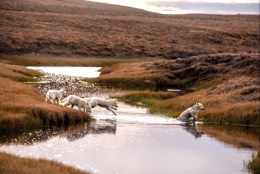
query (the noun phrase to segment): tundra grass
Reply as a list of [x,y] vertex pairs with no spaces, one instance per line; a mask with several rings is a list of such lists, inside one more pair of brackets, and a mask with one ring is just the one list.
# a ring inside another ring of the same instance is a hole
[[42,73],[32,70],[26,68],[22,66],[6,64],[7,63],[0,63],[0,77],[4,77],[15,80],[15,81],[22,82],[37,82],[39,77],[44,75]]
[[15,65],[11,65],[0,63],[1,68],[0,73],[0,131],[8,132],[13,131],[20,131],[26,129],[36,129],[41,127],[60,126],[64,126],[72,124],[76,124],[82,122],[90,121],[90,116],[86,113],[68,108],[56,105],[45,103],[44,98],[37,90],[30,86],[20,82],[17,82],[23,79],[27,79],[29,81],[33,80],[35,76],[42,75],[37,72],[32,70],[29,70],[22,66]]
[[40,55],[42,56],[22,55],[1,55],[0,63],[1,62],[5,64],[9,64],[27,66],[75,66],[96,67],[102,67],[114,65],[120,63],[141,62],[145,60],[158,60],[155,58],[149,58],[137,59],[131,58],[133,59],[112,58],[92,57],[64,57],[52,56],[48,56]]
[[59,163],[55,161],[50,161],[42,159],[37,159],[23,158],[11,155],[6,153],[0,152],[0,173],[3,174],[18,174],[16,173],[23,174],[46,174],[53,173],[72,174],[86,174],[89,172],[85,172],[63,164]]
[[[149,107],[150,113],[154,113],[167,115],[167,116],[176,118],[186,109],[193,106],[197,102],[201,103],[207,108],[204,110],[199,112],[199,116],[198,119],[205,122],[211,122],[224,124],[226,123],[235,124],[256,125],[260,126],[260,112],[259,108],[260,104],[258,98],[258,92],[252,93],[251,98],[248,96],[240,95],[244,93],[242,92],[248,90],[246,86],[239,89],[234,90],[220,94],[218,90],[214,93],[208,93],[212,90],[203,90],[194,92],[179,96],[173,95],[174,94],[165,93],[166,97],[162,97],[162,94],[157,92],[151,93],[146,92],[144,93],[132,93],[117,97],[124,101],[143,102],[145,106]],[[260,87],[256,87],[257,90]],[[254,89],[254,87],[251,88]]]
[[[138,100],[147,105],[152,113],[158,113],[167,115],[171,117],[178,117],[182,111],[192,106],[197,102],[203,103],[207,108],[199,113],[199,119],[209,122],[241,124],[248,124],[260,125],[259,110],[259,77],[255,75],[251,75],[254,77],[244,76],[241,77],[240,71],[236,71],[232,77],[226,76],[216,84],[212,82],[211,87],[203,88],[199,91],[176,97],[168,94],[169,98],[160,99],[160,97],[155,97],[151,98],[148,94],[138,98]],[[101,83],[102,82],[107,83],[107,86],[117,84],[124,86],[135,88],[144,87],[143,89],[151,88],[154,89],[162,83],[159,79],[163,79],[165,76],[165,72],[164,68],[170,67],[173,69],[177,68],[176,73],[180,75],[179,70],[176,63],[188,62],[192,60],[184,59],[179,59],[175,62],[169,61],[164,61],[151,59],[141,61],[131,60],[131,62],[124,61],[117,63],[114,62],[108,66],[102,68],[100,77],[88,81]],[[19,78],[28,78],[28,74],[20,70],[10,71],[11,73],[5,73],[5,71],[0,71],[0,76],[10,78],[16,80]],[[8,96],[5,92],[2,92],[6,99],[0,100],[3,101],[11,99],[15,101],[18,99],[12,99],[15,95]],[[12,84],[13,90],[22,91],[27,91],[27,89],[16,89],[16,85]],[[1,89],[8,89],[7,83],[1,83],[4,87]],[[209,84],[211,80],[204,80],[205,84]],[[67,61],[67,59],[56,59],[59,61],[63,60]],[[18,69],[18,66],[14,65],[14,69]],[[249,69],[242,73],[248,75],[245,73],[251,69]],[[49,59],[43,58],[45,62]],[[20,95],[20,98],[27,98]],[[180,69],[181,73],[185,69]],[[69,62],[74,59],[68,59]],[[152,95],[161,95],[159,93]],[[37,95],[33,94],[35,99]],[[251,59],[256,60],[253,56]],[[199,82],[204,86],[203,85],[203,81]],[[32,57],[31,61],[35,61]],[[36,99],[39,101],[44,99]],[[50,107],[45,105],[42,107]],[[221,71],[228,71],[224,69]],[[230,59],[236,59],[231,57]],[[194,83],[198,83],[195,80]],[[212,61],[211,57],[209,60]],[[252,73],[255,74],[253,70]],[[33,103],[34,101],[29,102]]]
[[117,57],[121,56],[127,58],[132,57],[159,56],[169,58],[188,57],[192,55],[197,55],[215,53],[246,51],[259,51],[259,15],[203,15],[199,14],[175,15],[164,15],[126,7],[100,4],[96,5],[85,1],[70,2],[66,1],[58,1],[20,0],[10,4],[10,1],[1,1],[1,21],[2,25],[0,31],[4,35],[0,39],[0,52],[7,54],[45,54],[75,56],[73,55],[96,56]]
[[126,89],[140,89],[144,90],[145,89],[156,90],[157,86],[158,86],[162,83],[167,84],[164,82],[164,78],[162,78],[165,72],[164,71],[156,72],[152,70],[147,70],[146,66],[158,61],[158,59],[145,59],[141,61],[129,62],[123,62],[107,66],[104,67],[100,70],[101,74],[99,77],[91,79],[87,79],[86,81],[94,83],[98,83],[100,85],[105,86],[109,86]]
[[257,154],[252,154],[251,158],[252,159],[246,162],[245,161],[245,165],[248,171],[253,174],[259,174],[260,172],[260,154],[259,150]]
[[123,101],[126,103],[133,105],[143,105],[147,107],[151,107],[152,105],[158,101],[163,100],[174,98],[177,96],[177,95],[171,92],[162,92],[144,91],[138,91],[134,92],[131,93],[127,94],[126,94],[122,96],[116,96],[119,100]]

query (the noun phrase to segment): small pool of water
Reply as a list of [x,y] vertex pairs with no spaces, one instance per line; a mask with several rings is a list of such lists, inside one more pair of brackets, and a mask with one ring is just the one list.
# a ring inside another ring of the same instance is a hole
[[63,75],[74,76],[88,78],[94,78],[99,76],[100,74],[99,69],[100,71],[101,67],[41,67],[30,66],[26,67],[29,69],[38,70],[48,73],[51,73],[57,75]]

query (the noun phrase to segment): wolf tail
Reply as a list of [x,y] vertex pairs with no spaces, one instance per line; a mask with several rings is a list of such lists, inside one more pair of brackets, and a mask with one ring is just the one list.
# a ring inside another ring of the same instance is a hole
[[63,103],[67,101],[67,98],[65,98],[60,101]]

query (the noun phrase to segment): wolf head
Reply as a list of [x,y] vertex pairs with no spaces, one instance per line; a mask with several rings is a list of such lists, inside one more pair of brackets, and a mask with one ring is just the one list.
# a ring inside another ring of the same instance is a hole
[[205,108],[203,105],[203,104],[196,102],[196,103],[193,107],[194,109],[195,107],[197,111],[202,110],[206,109]]
[[62,88],[62,89],[59,90],[62,91],[62,96],[64,97],[68,96],[67,95],[66,91]]
[[117,99],[112,99],[113,101],[113,106],[118,107],[117,103]]
[[[84,108],[82,108],[86,110],[84,111],[91,113],[91,108],[88,102],[84,103],[84,107],[83,105]],[[85,101],[85,100],[84,99],[84,101]]]

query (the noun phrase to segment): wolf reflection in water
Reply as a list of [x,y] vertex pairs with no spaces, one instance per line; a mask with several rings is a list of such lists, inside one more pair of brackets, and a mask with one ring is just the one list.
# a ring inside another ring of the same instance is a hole
[[196,138],[202,137],[201,136],[205,133],[200,131],[199,131],[196,124],[195,125],[193,124],[184,124],[186,125],[182,125],[184,129],[185,130],[190,133]]
[[[65,135],[60,136],[60,138],[65,138],[69,140],[71,142],[85,137],[86,135],[91,134],[116,134],[117,124],[116,120],[111,120],[107,119],[107,120],[100,121],[102,120],[96,121],[94,121],[89,124],[85,124],[85,127],[72,133],[68,133]],[[179,126],[182,126],[183,128],[183,129],[192,134],[196,139],[202,136],[204,133],[198,130],[197,125],[189,124],[183,124]]]
[[65,135],[60,136],[60,138],[67,138],[70,142],[74,141],[78,139],[84,138],[87,134],[106,134],[104,133],[111,134],[115,134],[116,132],[116,121],[114,120],[108,120],[104,121],[100,121],[96,122],[94,121],[89,124],[85,124],[85,125],[84,129],[81,129],[76,131],[72,133],[69,133]]

